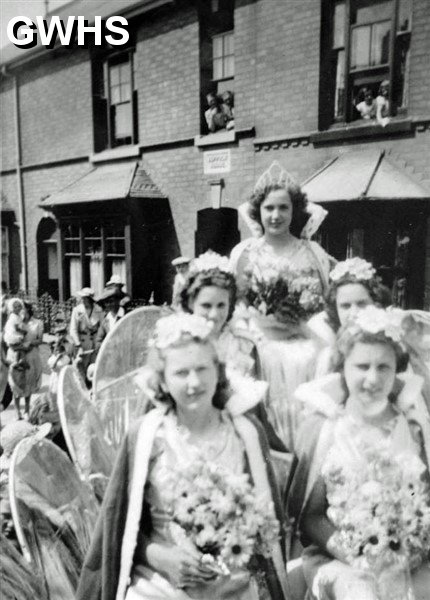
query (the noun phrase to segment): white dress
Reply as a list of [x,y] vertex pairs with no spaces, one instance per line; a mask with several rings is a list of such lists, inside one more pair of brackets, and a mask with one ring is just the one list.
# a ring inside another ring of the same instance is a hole
[[[272,315],[266,317],[253,310],[249,323],[250,331],[254,334],[261,363],[262,376],[269,384],[269,392],[266,406],[269,419],[273,425],[277,433],[289,450],[293,451],[300,417],[294,399],[294,392],[299,385],[314,378],[316,358],[320,348],[317,338],[305,325],[297,327],[278,322]],[[271,246],[262,238],[258,239],[252,238],[240,244],[232,251],[231,264],[236,274],[240,288],[244,281],[244,271],[248,265],[258,265],[259,261],[266,262],[268,258],[280,267],[285,263],[293,269],[309,275],[316,275],[321,281],[321,297],[326,287],[330,265],[328,256],[318,244],[304,240],[297,240],[292,249],[280,254],[275,254]]]

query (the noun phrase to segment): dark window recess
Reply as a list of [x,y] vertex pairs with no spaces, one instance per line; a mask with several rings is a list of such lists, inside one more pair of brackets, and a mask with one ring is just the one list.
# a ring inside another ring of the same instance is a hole
[[94,144],[96,152],[123,145],[137,144],[138,140],[137,92],[135,88],[135,82],[132,49],[119,54],[115,54],[107,58],[94,58],[92,66],[94,126]]
[[[220,118],[215,118],[216,124],[213,130],[231,128],[234,117],[234,75],[235,71],[234,52],[234,0],[217,0],[215,1],[199,3],[200,39],[200,79],[201,101],[201,133],[206,134],[210,131],[205,113],[210,107],[208,100],[208,95],[215,95],[220,106],[226,102],[226,106],[220,107]],[[229,99],[225,100],[225,92],[231,92]],[[226,114],[226,118],[222,118],[222,111]],[[230,126],[226,126],[230,120]]]
[[319,129],[325,129],[335,122],[348,122],[356,120],[368,120],[376,118],[379,106],[379,114],[388,117],[404,113],[407,107],[409,80],[409,53],[411,34],[411,22],[412,0],[322,0],[321,47],[319,111]]

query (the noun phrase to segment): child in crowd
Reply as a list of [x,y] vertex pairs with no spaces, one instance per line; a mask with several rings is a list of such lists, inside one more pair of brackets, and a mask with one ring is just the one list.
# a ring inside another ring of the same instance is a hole
[[4,328],[4,341],[8,346],[7,359],[11,369],[23,371],[29,367],[28,363],[25,358],[25,349],[24,344],[27,328],[24,322],[23,310],[24,308],[23,302],[18,298],[13,298],[8,301],[8,307],[9,315]]

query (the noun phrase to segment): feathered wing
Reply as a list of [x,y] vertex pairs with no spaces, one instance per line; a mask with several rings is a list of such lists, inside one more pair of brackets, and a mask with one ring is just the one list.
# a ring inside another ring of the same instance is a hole
[[31,564],[34,571],[42,573],[50,600],[73,600],[84,558],[95,526],[98,510],[98,503],[89,485],[80,479],[75,468],[65,453],[48,440],[33,437],[22,440],[16,447],[12,456],[9,474],[9,493],[13,522],[21,548],[26,559]]

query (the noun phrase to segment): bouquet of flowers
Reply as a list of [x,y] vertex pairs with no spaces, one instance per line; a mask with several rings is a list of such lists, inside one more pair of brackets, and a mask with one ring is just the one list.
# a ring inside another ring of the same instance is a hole
[[[327,488],[328,509],[327,515],[337,529],[332,540],[333,544],[343,552],[350,565],[374,574],[378,591],[378,599],[413,598],[408,581],[409,570],[422,562],[430,554],[430,499],[428,486],[422,481],[423,463],[412,452],[394,456],[383,449],[365,449],[364,456],[367,467],[362,469],[347,470],[334,458],[322,469]],[[403,583],[399,583],[399,572]]]
[[248,569],[251,558],[255,555],[269,556],[279,534],[279,524],[275,516],[273,503],[266,498],[257,495],[246,474],[237,475],[204,458],[199,458],[190,464],[186,464],[176,472],[171,474],[169,484],[169,500],[173,516],[171,529],[174,540],[180,546],[185,543],[191,543],[203,554],[202,561],[213,568],[215,572],[221,575],[229,575],[232,570]]
[[315,313],[322,309],[323,303],[320,282],[317,276],[310,272],[291,268],[286,262],[280,266],[268,260],[251,266],[245,271],[246,281],[244,292],[244,297],[248,305],[254,308],[263,316],[273,315],[279,323],[298,323],[307,319]]

